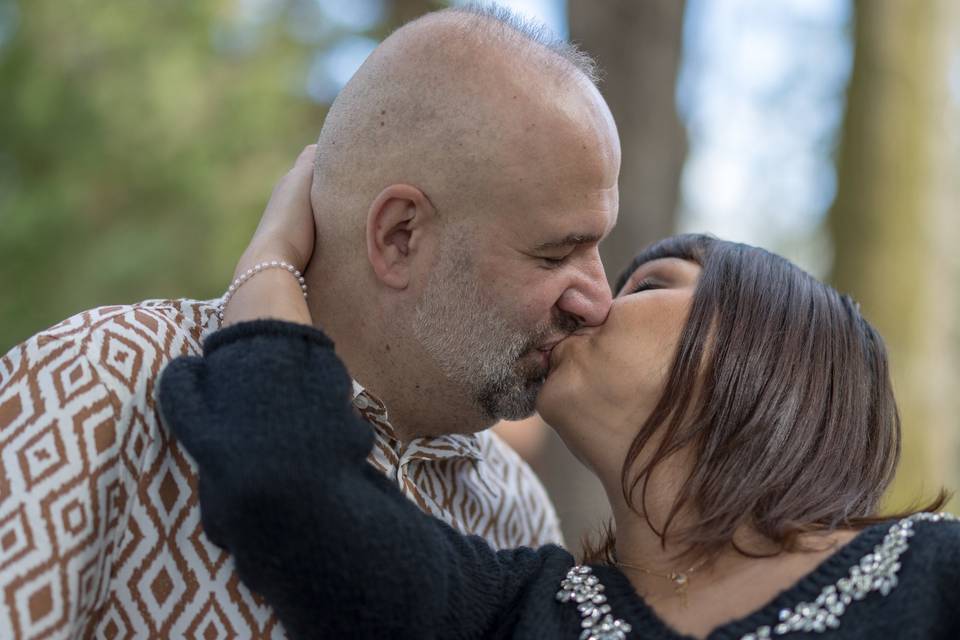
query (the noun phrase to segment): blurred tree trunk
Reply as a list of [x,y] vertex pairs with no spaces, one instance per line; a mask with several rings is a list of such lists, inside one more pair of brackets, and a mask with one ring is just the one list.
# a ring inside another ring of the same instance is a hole
[[385,23],[386,32],[382,34],[384,37],[397,28],[412,20],[421,16],[426,13],[444,8],[450,4],[447,0],[392,0],[389,4],[389,16]]
[[[677,0],[568,0],[570,39],[596,58],[603,73],[600,88],[610,107],[618,127],[622,150],[619,221],[613,235],[603,243],[601,251],[610,279],[614,279],[641,246],[674,232],[680,174],[686,151],[685,131],[678,118],[675,103],[675,85],[681,57],[684,2]],[[609,514],[606,497],[598,481],[577,462],[551,430],[540,456],[533,461],[556,505],[568,546],[577,552],[582,535],[594,531]]]
[[957,37],[958,10],[953,0],[857,1],[856,5],[855,56],[838,164],[838,194],[829,218],[835,246],[833,283],[859,300],[866,316],[885,337],[891,356],[893,377],[903,419],[904,445],[902,467],[888,501],[890,507],[908,507],[924,490],[926,496],[944,483],[957,487],[958,435],[960,428],[958,396],[958,340],[951,332],[960,325],[960,275],[956,258],[960,235],[958,215],[956,107],[951,107],[947,87],[951,37]]
[[615,232],[603,245],[603,256],[611,281],[641,246],[674,232],[680,175],[686,152],[686,134],[676,111],[675,86],[681,57],[684,2],[679,0],[568,0],[570,39],[596,58],[603,75],[600,88],[610,107],[618,127],[622,151],[622,165],[620,179],[620,217]]

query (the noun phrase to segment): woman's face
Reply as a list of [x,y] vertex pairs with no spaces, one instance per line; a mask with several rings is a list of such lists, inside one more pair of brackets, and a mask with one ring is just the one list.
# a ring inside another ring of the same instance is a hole
[[582,328],[556,346],[552,352],[550,373],[538,397],[537,408],[541,416],[556,429],[574,454],[599,473],[604,466],[612,466],[618,474],[627,448],[659,400],[682,331],[687,319],[693,295],[701,270],[696,263],[674,258],[665,258],[640,264],[614,300],[605,322],[599,326]]

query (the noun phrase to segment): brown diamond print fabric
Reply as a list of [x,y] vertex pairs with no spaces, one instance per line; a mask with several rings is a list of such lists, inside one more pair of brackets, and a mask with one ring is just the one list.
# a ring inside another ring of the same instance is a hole
[[[154,398],[157,379],[165,364],[181,354],[200,354],[203,339],[218,328],[217,301],[153,300],[132,305],[103,307],[80,313],[40,333],[8,352],[0,364],[0,638],[281,638],[285,633],[270,608],[239,581],[230,558],[206,539],[200,523],[195,466],[161,424]],[[492,433],[424,439],[403,446],[395,437],[382,403],[358,386],[354,405],[373,424],[377,440],[369,462],[395,480],[410,500],[464,532],[481,535],[498,548],[561,542],[557,519],[543,488],[527,466]]]

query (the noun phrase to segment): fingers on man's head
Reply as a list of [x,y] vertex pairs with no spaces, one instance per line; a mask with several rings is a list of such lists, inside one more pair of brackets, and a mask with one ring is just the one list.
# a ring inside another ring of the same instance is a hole
[[301,152],[298,157],[295,164],[300,164],[306,162],[312,163],[316,154],[317,144],[310,144],[305,147]]
[[288,172],[286,176],[295,175],[312,176],[316,154],[316,144],[312,144],[305,147],[298,156],[294,164]]

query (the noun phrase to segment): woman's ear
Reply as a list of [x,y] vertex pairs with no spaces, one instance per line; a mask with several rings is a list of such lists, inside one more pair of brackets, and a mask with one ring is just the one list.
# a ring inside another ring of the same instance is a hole
[[417,257],[426,230],[435,217],[436,213],[431,202],[421,190],[407,184],[395,184],[386,187],[374,200],[368,212],[366,228],[366,242],[368,259],[378,279],[388,286],[397,289],[404,289],[408,286],[412,261]]

